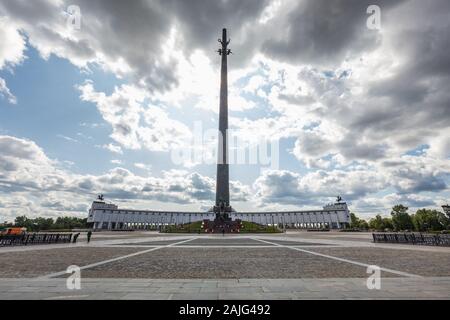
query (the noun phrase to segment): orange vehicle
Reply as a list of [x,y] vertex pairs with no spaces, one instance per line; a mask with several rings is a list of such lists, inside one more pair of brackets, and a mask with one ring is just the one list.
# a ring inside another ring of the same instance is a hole
[[1,234],[4,235],[21,235],[25,233],[26,233],[27,229],[26,228],[18,227],[10,227],[3,230],[2,229]]

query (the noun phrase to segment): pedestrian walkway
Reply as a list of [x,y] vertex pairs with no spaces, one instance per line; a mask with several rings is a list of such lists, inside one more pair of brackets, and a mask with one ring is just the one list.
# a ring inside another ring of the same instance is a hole
[[[116,236],[112,233],[88,244],[82,241],[75,244],[41,245],[26,247],[0,248],[0,299],[226,299],[437,299],[450,299],[450,248],[391,244],[377,244],[370,242],[364,234],[345,235],[337,233],[324,234],[292,233],[287,234],[193,235],[134,234]],[[81,290],[69,290],[66,282],[68,277],[67,268],[74,264],[80,269]],[[380,268],[380,289],[371,289],[366,285],[371,273],[367,272],[373,265]]]
[[382,278],[380,290],[374,289],[369,291],[366,285],[366,279],[357,278],[295,279],[224,279],[220,280],[200,279],[81,279],[81,290],[67,290],[66,279],[0,279],[0,299],[46,299],[50,300],[87,299],[101,300],[116,299],[154,299],[159,300],[178,299],[187,300],[192,299],[199,300],[221,299],[225,300],[240,299],[246,300],[253,299],[367,299],[450,299],[450,277],[428,278]]

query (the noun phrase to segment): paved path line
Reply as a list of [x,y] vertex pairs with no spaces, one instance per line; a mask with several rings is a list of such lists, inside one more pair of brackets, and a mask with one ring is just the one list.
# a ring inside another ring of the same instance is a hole
[[91,296],[89,295],[72,295],[70,296],[57,296],[45,298],[42,299],[45,300],[60,300],[73,299],[77,299],[79,300],[84,298],[88,298]]
[[[178,245],[175,247],[180,248],[272,248],[275,246],[271,245]],[[132,248],[147,247],[151,248],[158,247],[160,246],[152,245],[114,245],[114,248]]]
[[[303,249],[293,246],[282,245],[264,240],[258,239],[259,238],[254,238],[252,239],[257,240],[266,243],[299,251],[331,259],[356,265],[366,267],[366,268],[370,266],[369,264],[347,259],[337,257],[323,254]],[[391,273],[396,274],[407,277],[418,278],[424,278],[421,276],[396,270],[380,267],[380,270]]]
[[[255,248],[253,249],[260,248],[277,248],[273,245],[180,245],[175,247],[180,248],[235,248]],[[342,246],[334,245],[292,245],[293,247],[312,248],[342,248]],[[144,247],[152,248],[157,247],[159,246],[153,245],[114,245],[115,248],[146,248]]]
[[[95,267],[109,263],[114,262],[132,257],[140,255],[157,250],[164,248],[171,247],[175,245],[183,243],[193,240],[197,238],[191,238],[193,239],[189,239],[174,243],[167,245],[152,248],[152,249],[145,250],[130,254],[110,259],[98,262],[80,267],[80,270],[84,270],[86,269]],[[54,273],[43,276],[38,277],[35,279],[47,279],[56,277],[67,274],[66,270]]]
[[188,239],[190,236],[174,236],[170,237],[166,236],[159,237],[155,237],[151,238],[147,237],[138,237],[121,239],[103,240],[95,240],[90,242],[90,243],[78,241],[77,243],[70,243],[48,244],[31,245],[23,246],[18,246],[0,247],[0,254],[4,253],[17,252],[21,252],[43,250],[45,250],[75,248],[106,247],[117,244],[130,243],[152,242],[165,241],[176,241],[182,239]]
[[[290,233],[279,237],[274,236],[264,235],[264,239],[272,240],[277,241],[277,240],[288,241],[313,242],[312,243],[330,244],[339,245],[343,247],[358,247],[365,248],[363,247],[376,248],[388,249],[403,250],[422,251],[431,252],[429,251],[438,252],[450,253],[450,248],[448,247],[417,245],[408,244],[392,243],[393,244],[385,243],[375,243],[371,240],[366,242],[353,240],[341,240],[337,238],[333,239],[329,238],[325,235],[320,238],[305,238],[304,235],[298,234]],[[259,236],[254,235],[255,238]]]

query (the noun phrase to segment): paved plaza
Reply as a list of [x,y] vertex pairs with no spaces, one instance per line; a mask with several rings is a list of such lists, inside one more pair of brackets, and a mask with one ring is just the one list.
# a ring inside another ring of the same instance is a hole
[[[89,245],[82,236],[77,244],[44,245],[0,248],[0,299],[226,299],[441,299],[450,299],[450,248],[392,244],[372,244],[370,233],[318,232],[307,232],[289,231],[283,234],[219,235],[170,235],[153,232],[113,232],[95,233]],[[69,290],[66,284],[69,274],[65,271],[71,264],[81,268],[81,290]],[[381,288],[369,290],[367,286],[367,268],[373,264],[381,268]]]

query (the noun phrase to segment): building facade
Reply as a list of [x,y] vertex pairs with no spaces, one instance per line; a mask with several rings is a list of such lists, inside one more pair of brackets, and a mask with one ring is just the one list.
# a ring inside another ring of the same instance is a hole
[[448,205],[443,205],[442,207],[444,211],[445,214],[449,217],[450,217],[450,205],[446,204]]
[[[215,216],[215,212],[205,212],[155,211],[143,210],[121,209],[116,205],[108,203],[104,201],[94,201],[89,211],[88,220],[94,230],[146,230],[159,229],[165,226],[183,224],[206,220],[214,220]],[[326,206],[321,210],[288,211],[284,212],[231,212],[230,215],[233,220],[238,219],[252,222],[264,225],[276,225],[286,228],[297,228],[301,229],[318,228],[322,228],[339,229],[347,227],[350,223],[350,214],[346,202],[338,202]]]

